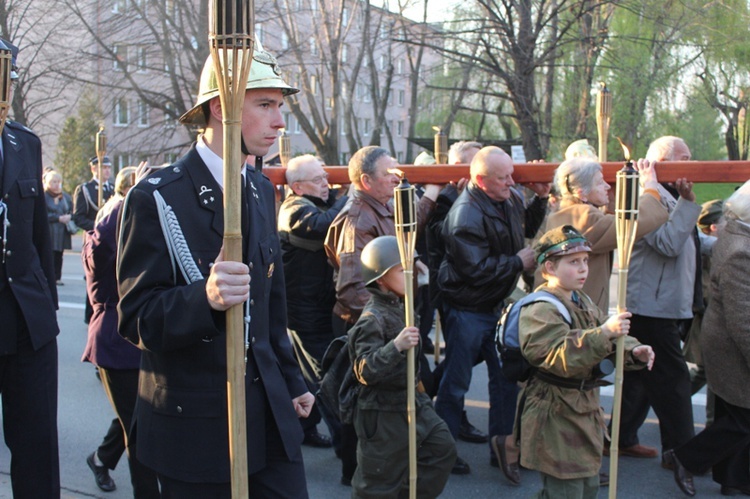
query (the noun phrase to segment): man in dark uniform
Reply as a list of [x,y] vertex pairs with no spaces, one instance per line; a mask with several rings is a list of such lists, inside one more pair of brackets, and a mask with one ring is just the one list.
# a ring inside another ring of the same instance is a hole
[[[90,159],[89,164],[92,174],[92,179],[87,182],[78,185],[74,191],[72,219],[77,226],[84,230],[84,234],[94,229],[96,216],[100,208],[99,199],[99,177],[98,158],[95,156]],[[108,156],[104,156],[102,163],[102,177],[104,181],[102,188],[102,194],[103,200],[101,206],[109,199],[114,192],[114,188],[109,181],[112,169],[112,164]],[[93,310],[87,294],[85,301],[84,323],[88,324],[93,313]]]
[[[99,201],[99,196],[98,159],[96,156],[90,159],[89,164],[92,174],[92,179],[84,183],[78,185],[75,190],[73,198],[73,220],[77,226],[86,231],[94,230],[96,216],[100,208]],[[103,200],[102,204],[108,200],[114,192],[114,188],[109,181],[112,170],[112,164],[109,157],[104,156],[102,163],[102,176],[104,181],[103,188]]]
[[[59,459],[57,425],[57,398],[58,376],[56,337],[59,331],[56,317],[57,295],[49,229],[42,180],[42,162],[41,141],[32,131],[17,123],[8,120],[3,128],[0,146],[0,390],[2,396],[2,416],[6,443],[11,453],[11,475],[13,495],[16,499],[60,498]],[[0,50],[12,50],[12,79],[16,79],[15,61],[18,49],[6,41],[0,39]]]
[[[131,433],[137,444],[137,459],[157,472],[163,497],[230,497],[230,468],[227,419],[225,311],[233,305],[244,303],[247,319],[246,401],[249,496],[307,498],[301,443],[304,436],[297,417],[307,417],[314,401],[297,366],[287,335],[284,278],[280,247],[276,229],[273,185],[259,172],[244,166],[243,193],[243,262],[224,261],[221,253],[224,222],[223,203],[223,145],[222,112],[216,77],[210,57],[201,74],[198,103],[181,118],[182,122],[206,126],[192,149],[174,164],[140,182],[130,192],[124,205],[118,267],[120,333],[142,349],[139,391]],[[275,59],[256,44],[242,112],[243,153],[258,157],[267,153],[284,121],[280,110],[284,96],[298,92],[282,80]]]

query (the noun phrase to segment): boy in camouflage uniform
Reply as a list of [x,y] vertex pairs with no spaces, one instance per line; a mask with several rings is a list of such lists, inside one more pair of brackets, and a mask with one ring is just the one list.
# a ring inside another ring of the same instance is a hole
[[[536,370],[524,389],[525,404],[520,418],[521,464],[528,469],[541,471],[543,486],[537,498],[590,498],[597,497],[605,426],[599,400],[599,388],[602,384],[595,372],[601,361],[614,354],[616,338],[628,334],[631,314],[627,312],[606,318],[590,298],[581,291],[588,274],[588,253],[591,249],[586,239],[575,228],[566,225],[549,231],[540,238],[535,248],[537,259],[547,283],[537,288],[555,296],[570,312],[572,323],[568,324],[553,303],[535,302],[522,309],[519,321],[519,339],[523,355]],[[653,367],[654,354],[650,346],[642,345],[632,338],[625,337],[625,368]]]
[[[358,398],[353,420],[358,439],[357,458],[358,466],[352,480],[352,498],[392,498],[408,496],[408,447],[406,350],[419,347],[420,337],[418,327],[404,327],[404,309],[400,299],[404,296],[405,280],[395,236],[381,236],[370,241],[364,248],[361,255],[363,280],[372,294],[360,318],[349,332],[349,352],[356,378],[360,384]],[[435,412],[429,397],[420,390],[416,390],[417,456],[418,463],[417,494],[419,498],[435,498],[442,492],[456,458],[455,443],[446,424]],[[418,364],[415,379],[419,380]]]

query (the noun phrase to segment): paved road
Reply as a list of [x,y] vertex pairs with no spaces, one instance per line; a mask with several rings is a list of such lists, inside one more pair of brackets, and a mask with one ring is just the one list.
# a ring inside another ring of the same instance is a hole
[[[59,287],[61,306],[58,315],[61,331],[59,338],[59,429],[62,493],[63,499],[86,498],[121,499],[132,497],[127,466],[124,460],[112,474],[119,488],[111,493],[101,492],[96,486],[84,458],[97,447],[108,426],[113,414],[92,366],[80,362],[87,332],[82,320],[84,288],[79,253],[72,251],[66,253],[63,271],[64,286]],[[515,487],[508,484],[498,469],[489,467],[489,449],[486,445],[458,442],[459,454],[471,464],[472,474],[465,476],[451,476],[442,497],[456,499],[501,497],[518,498],[531,496],[541,487],[537,472],[523,471],[523,485]],[[658,459],[642,459],[622,458],[620,462],[619,496],[629,498],[656,498],[683,497],[672,480],[671,473],[660,468]],[[305,447],[304,452],[310,497],[330,499],[350,497],[350,489],[339,484],[340,464],[330,449],[315,449]],[[474,371],[474,378],[467,400],[467,410],[471,421],[481,428],[487,429],[487,414],[486,371],[479,365]],[[9,472],[9,454],[5,445],[0,445],[0,499],[12,497]],[[644,444],[658,446],[659,436],[655,418],[653,413],[640,433]],[[700,497],[720,497],[718,486],[708,476],[695,478]],[[697,432],[702,428],[705,397],[699,393],[694,399],[694,413]],[[610,391],[603,390],[602,402],[607,411],[611,405]],[[602,489],[600,497],[606,497],[607,489]],[[73,244],[80,248],[80,240]]]

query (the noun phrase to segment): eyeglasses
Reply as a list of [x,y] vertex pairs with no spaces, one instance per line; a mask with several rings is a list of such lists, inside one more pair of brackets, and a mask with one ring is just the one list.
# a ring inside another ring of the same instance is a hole
[[325,183],[326,183],[327,185],[329,176],[326,172],[326,174],[320,175],[312,178],[312,179],[301,180],[298,182],[311,182],[316,184]]

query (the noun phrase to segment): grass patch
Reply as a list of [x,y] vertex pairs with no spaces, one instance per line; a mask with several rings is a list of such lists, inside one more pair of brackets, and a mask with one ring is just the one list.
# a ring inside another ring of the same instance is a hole
[[740,183],[698,183],[694,185],[694,191],[696,195],[696,203],[700,204],[715,199],[725,199],[731,195],[735,190],[735,189],[743,184]]

